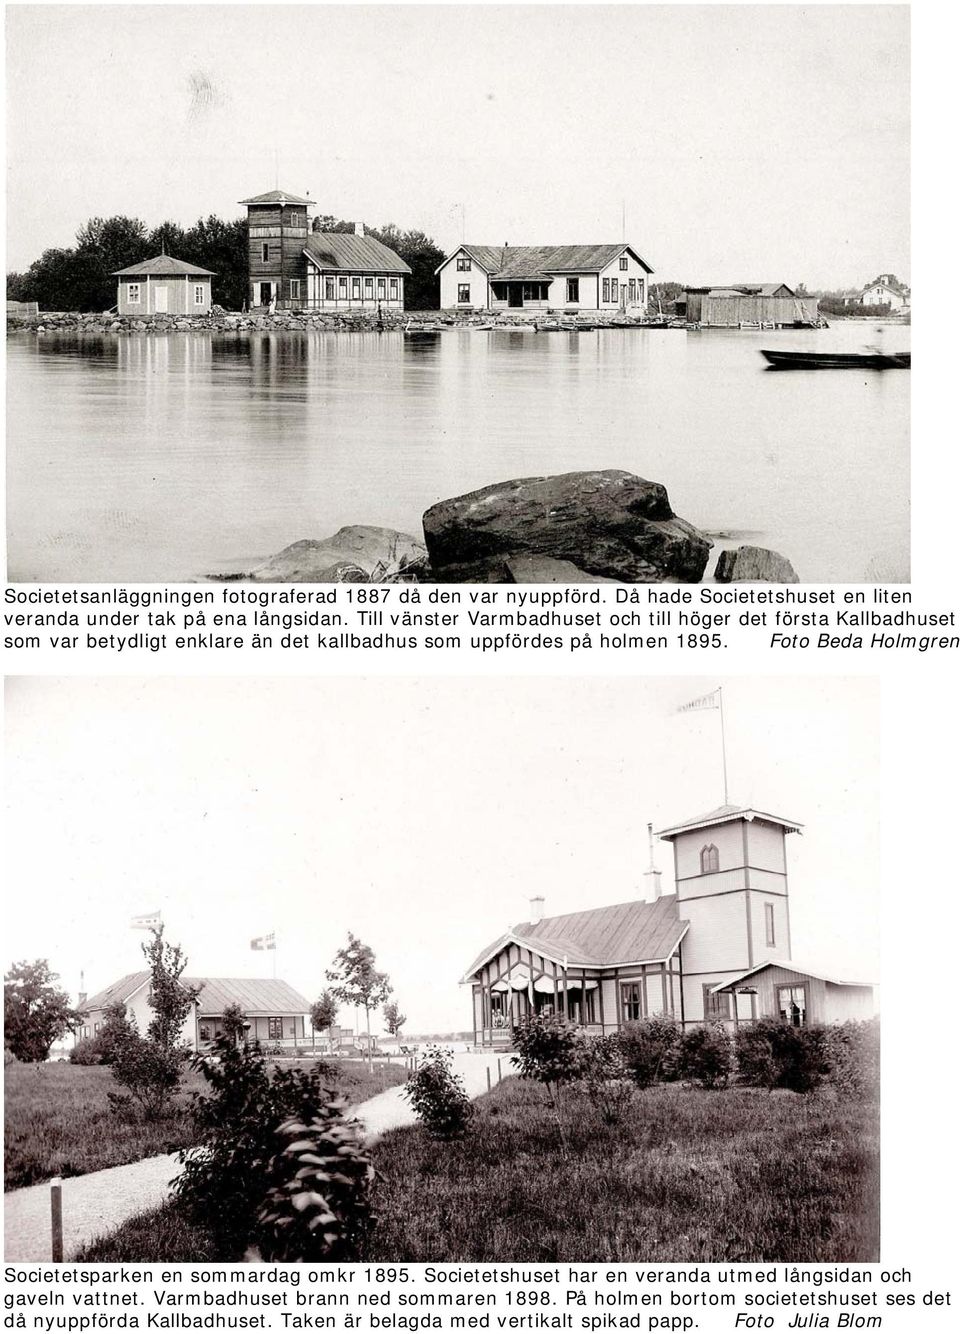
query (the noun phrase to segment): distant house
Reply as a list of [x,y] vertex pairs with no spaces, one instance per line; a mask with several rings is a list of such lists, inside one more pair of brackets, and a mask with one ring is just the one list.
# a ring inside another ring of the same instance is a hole
[[161,253],[161,255],[115,272],[113,276],[118,278],[117,301],[118,312],[122,315],[145,316],[158,314],[207,315],[211,308],[211,282],[214,272]]
[[530,246],[462,245],[438,266],[441,308],[500,311],[521,310],[578,312],[589,311],[646,310],[647,278],[653,271],[631,246],[622,243],[605,245]]
[[770,1015],[795,1025],[868,1017],[873,1011],[873,986],[844,980],[791,961],[786,836],[801,829],[796,822],[750,808],[726,805],[663,830],[658,835],[674,847],[676,892],[667,896],[660,892],[660,873],[650,868],[648,898],[551,917],[542,916],[543,898],[531,899],[532,916],[489,944],[475,959],[461,981],[471,987],[475,1042],[486,1046],[509,1045],[512,1025],[527,1015],[545,1011],[562,1015],[593,1033],[614,1033],[630,1021],[667,1013],[687,1025],[714,1019],[734,1027]]
[[[223,1012],[231,1005],[238,1005],[250,1024],[249,1037],[265,1043],[303,1041],[309,1031],[310,1004],[287,983],[278,979],[233,979],[202,977],[183,977],[182,983],[200,988],[198,997],[184,1025],[183,1040],[192,1048],[199,1049],[221,1034]],[[124,1005],[128,1019],[136,1023],[140,1032],[144,1034],[153,1015],[149,1000],[150,972],[144,970],[127,975],[90,998],[82,998],[77,1008],[83,1020],[78,1037],[93,1037],[98,1033],[109,1007],[119,1003]]]
[[894,274],[881,274],[856,295],[846,298],[845,305],[876,306],[887,305],[893,310],[903,309],[910,306],[910,290],[901,284]]
[[362,224],[356,224],[354,234],[312,230],[308,212],[314,201],[277,190],[239,201],[247,207],[248,221],[249,300],[251,308],[338,311],[404,308],[404,280],[412,271],[396,252],[374,238],[366,235]]
[[815,322],[818,317],[818,303],[815,298],[798,296],[794,289],[782,282],[766,283],[743,283],[687,288],[684,297],[684,311],[687,322],[705,327],[738,327],[743,324],[761,324],[788,325],[797,322]]

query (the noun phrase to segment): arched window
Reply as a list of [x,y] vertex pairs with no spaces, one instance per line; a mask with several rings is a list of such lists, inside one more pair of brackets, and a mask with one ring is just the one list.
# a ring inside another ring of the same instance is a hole
[[701,874],[713,873],[719,871],[719,855],[717,847],[712,844],[703,847],[700,854],[701,870]]

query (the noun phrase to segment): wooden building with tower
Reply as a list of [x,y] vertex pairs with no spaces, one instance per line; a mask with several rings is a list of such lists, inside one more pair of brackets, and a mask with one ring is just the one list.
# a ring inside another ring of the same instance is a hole
[[404,280],[412,270],[392,249],[365,233],[363,224],[356,224],[354,233],[315,231],[308,215],[314,201],[277,190],[239,201],[248,208],[249,301],[251,308],[299,311],[404,310]]
[[664,895],[652,855],[645,899],[550,917],[542,916],[543,898],[531,899],[532,916],[490,944],[469,967],[461,982],[471,987],[475,1041],[486,1046],[509,1046],[512,1025],[526,1016],[544,1011],[560,1014],[595,1034],[614,1033],[630,1021],[667,1013],[687,1025],[715,1019],[733,1027],[763,1017],[779,1017],[795,1025],[866,1018],[873,1013],[873,986],[843,980],[792,962],[786,848],[787,837],[803,828],[797,822],[758,810],[727,803],[710,812],[662,829],[658,836],[674,848],[675,892]]

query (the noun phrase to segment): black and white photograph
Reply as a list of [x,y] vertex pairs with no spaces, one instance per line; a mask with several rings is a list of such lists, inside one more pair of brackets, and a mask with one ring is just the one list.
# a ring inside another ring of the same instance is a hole
[[7,8],[7,575],[17,582],[195,581],[656,582],[910,582],[909,5],[38,5]]
[[62,1258],[92,1263],[299,1260],[866,1264],[880,1258],[879,985],[881,750],[879,683],[871,677],[409,678],[64,678],[12,677],[6,688],[8,879],[5,992],[5,1259],[15,1262]]

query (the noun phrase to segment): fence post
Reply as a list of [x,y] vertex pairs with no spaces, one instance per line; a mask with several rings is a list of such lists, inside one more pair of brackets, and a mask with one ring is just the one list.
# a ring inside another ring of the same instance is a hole
[[502,1077],[501,1058],[497,1058],[498,1079],[498,1083],[502,1081]]
[[491,1073],[491,1069],[489,1065],[486,1068],[486,1074],[487,1090],[490,1094],[492,1088]]
[[52,1179],[50,1183],[51,1221],[51,1259],[55,1262],[63,1261],[62,1193],[62,1184],[60,1176]]

